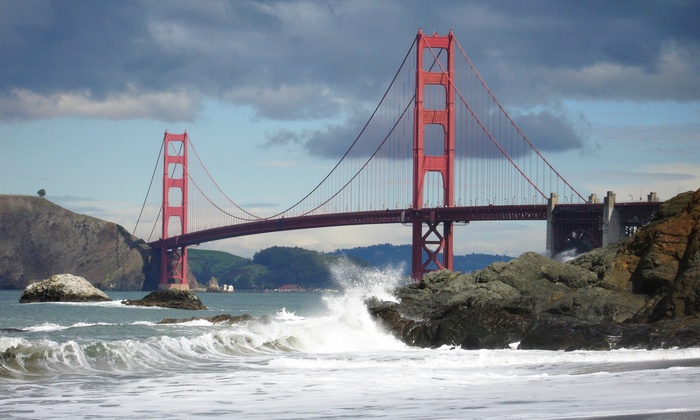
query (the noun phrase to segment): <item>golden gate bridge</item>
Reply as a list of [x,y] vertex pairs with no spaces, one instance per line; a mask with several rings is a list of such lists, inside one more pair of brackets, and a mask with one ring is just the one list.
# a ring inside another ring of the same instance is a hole
[[[451,31],[447,36],[425,35],[419,31],[382,98],[342,157],[314,188],[289,207],[273,214],[256,214],[241,207],[220,188],[202,162],[187,134],[164,133],[162,152],[162,203],[148,244],[161,254],[161,288],[187,288],[187,246],[228,238],[271,232],[347,225],[402,223],[412,226],[412,278],[419,279],[428,271],[453,268],[453,228],[455,223],[488,220],[549,220],[547,247],[556,252],[569,239],[587,239],[592,246],[601,246],[601,227],[606,217],[601,209],[611,203],[598,204],[593,196],[585,198],[560,175],[519,128],[490,90]],[[655,210],[657,203],[626,212],[623,220],[639,226]],[[558,224],[554,220],[555,209],[566,215]],[[159,223],[159,237],[153,237]]]

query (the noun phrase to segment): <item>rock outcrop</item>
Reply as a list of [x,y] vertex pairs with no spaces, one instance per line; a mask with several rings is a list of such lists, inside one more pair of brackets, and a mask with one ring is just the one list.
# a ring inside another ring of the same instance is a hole
[[222,292],[222,290],[218,283],[217,278],[213,277],[207,282],[206,287],[206,291],[209,292],[213,292],[215,293]]
[[427,274],[422,282],[400,288],[395,292],[401,303],[367,301],[370,312],[394,334],[408,344],[426,347],[449,345],[465,348],[506,348],[517,344],[522,348],[561,350],[584,349],[608,349],[616,347],[640,347],[700,346],[700,190],[694,193],[686,193],[664,203],[654,221],[641,229],[633,236],[614,246],[594,250],[566,264],[560,263],[534,253],[527,253],[507,263],[496,263],[483,270],[467,274],[443,271]]
[[206,310],[206,307],[192,290],[186,290],[170,289],[168,290],[161,290],[152,292],[141,300],[128,300],[122,301],[123,304],[133,306],[144,306],[149,307],[154,306],[174,309],[195,310]]
[[158,267],[151,250],[144,242],[131,235],[121,226],[88,216],[74,213],[52,203],[45,198],[26,196],[0,195],[0,289],[23,289],[34,279],[48,277],[57,272],[68,272],[85,278],[94,285],[104,290],[142,290],[145,283],[154,288],[158,283]]
[[84,278],[70,274],[60,274],[54,275],[47,279],[33,283],[26,287],[19,301],[21,303],[50,302],[88,302],[111,301],[111,299],[103,292],[95,287]]

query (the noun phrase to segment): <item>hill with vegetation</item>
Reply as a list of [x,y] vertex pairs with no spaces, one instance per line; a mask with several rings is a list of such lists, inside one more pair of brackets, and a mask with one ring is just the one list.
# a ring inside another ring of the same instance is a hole
[[[404,267],[403,271],[406,276],[410,273],[412,253],[412,246],[408,244],[400,245],[394,245],[386,244],[374,245],[370,246],[336,250],[331,254],[338,255],[344,255],[356,258],[378,268],[387,267]],[[454,271],[466,273],[482,269],[495,262],[508,262],[513,258],[505,255],[497,255],[477,253],[463,255],[454,255]]]
[[[306,290],[335,288],[329,267],[343,257],[336,255],[326,254],[297,247],[281,247],[275,246],[258,252],[250,259],[237,256],[225,252],[195,249],[189,249],[188,254],[189,268],[201,284],[206,284],[210,278],[216,278],[219,284],[232,284],[235,290],[273,290],[292,285]],[[361,260],[355,263],[362,264]]]
[[[159,252],[153,250],[143,241],[131,235],[121,226],[85,215],[76,214],[53,203],[41,196],[0,195],[0,289],[22,289],[33,282],[48,278],[53,275],[68,273],[83,277],[96,287],[105,290],[155,290],[159,280]],[[277,289],[286,285],[295,285],[305,289],[337,288],[332,278],[330,267],[343,257],[357,265],[381,268],[403,266],[405,276],[410,272],[411,245],[395,245],[383,244],[324,253],[297,248],[273,247],[259,251],[250,259],[219,251],[202,250],[192,246],[188,250],[190,269],[194,277],[189,279],[191,287],[203,286],[213,277],[221,284],[233,285],[236,290],[264,290]],[[473,254],[464,256],[455,256],[455,270],[467,272],[482,268],[495,261],[508,261],[509,257]]]
[[89,216],[75,213],[61,207],[44,198],[40,192],[39,196],[11,195],[0,195],[0,289],[23,289],[30,284],[58,274],[68,273],[85,278],[92,284],[104,290],[139,290],[150,285],[156,285],[158,280],[156,257],[145,242],[131,235],[121,226]]
[[258,288],[256,279],[267,272],[266,268],[259,265],[253,264],[252,260],[234,255],[225,252],[212,250],[204,250],[196,248],[188,248],[188,262],[189,268],[200,284],[206,284],[212,277],[217,279],[219,284],[229,284],[240,290],[254,290]]
[[[213,276],[219,284],[230,284],[237,290],[271,290],[278,289],[286,285],[294,285],[304,289],[323,289],[336,287],[329,268],[343,257],[360,266],[375,267],[380,269],[390,267],[404,267],[404,274],[408,276],[410,268],[411,246],[383,244],[349,249],[340,249],[328,254],[295,247],[282,247],[276,246],[259,251],[250,259],[237,256],[224,252],[191,248],[188,252],[189,267],[200,284],[206,284]],[[507,262],[512,258],[506,256],[481,254],[472,254],[461,256],[455,256],[455,270],[468,272],[483,268],[496,261]]]

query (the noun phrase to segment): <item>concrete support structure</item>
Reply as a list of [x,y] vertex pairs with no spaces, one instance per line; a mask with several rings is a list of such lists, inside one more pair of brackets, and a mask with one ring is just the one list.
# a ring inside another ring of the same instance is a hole
[[616,194],[612,191],[608,191],[606,196],[604,199],[603,210],[602,233],[602,237],[601,246],[607,246],[616,242],[617,242],[625,237],[620,235],[625,232],[620,226],[620,216],[615,210]]
[[558,195],[555,193],[551,193],[549,200],[548,198],[547,213],[547,217],[546,240],[546,249],[551,250],[555,249],[555,235],[552,222],[554,209],[558,202]]
[[583,205],[569,204],[558,204],[556,194],[552,194],[549,200],[547,215],[547,231],[546,248],[552,256],[564,251],[573,250],[577,252],[585,252],[593,248],[611,245],[633,234],[637,229],[650,221],[661,203],[654,192],[648,194],[646,202],[617,202],[615,192],[609,191],[601,204],[595,194],[591,195],[588,203]]

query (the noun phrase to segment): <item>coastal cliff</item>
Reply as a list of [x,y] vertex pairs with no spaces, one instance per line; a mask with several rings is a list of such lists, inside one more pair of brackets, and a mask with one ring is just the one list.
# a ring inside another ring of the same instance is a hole
[[121,226],[92,217],[71,212],[40,197],[9,195],[0,195],[0,289],[22,289],[32,282],[60,273],[70,273],[84,278],[97,287],[104,290],[141,290],[157,284],[157,269],[151,249],[145,242],[131,235]]
[[631,347],[650,348],[700,346],[700,190],[680,195],[664,203],[653,221],[639,230],[635,235],[613,246],[596,249],[568,263],[560,263],[534,253],[527,253],[507,263],[495,263],[483,270],[466,274],[443,271],[427,274],[422,281],[396,290],[400,303],[367,301],[370,313],[393,334],[408,344],[425,347],[448,345],[470,349],[512,347],[561,350]]

